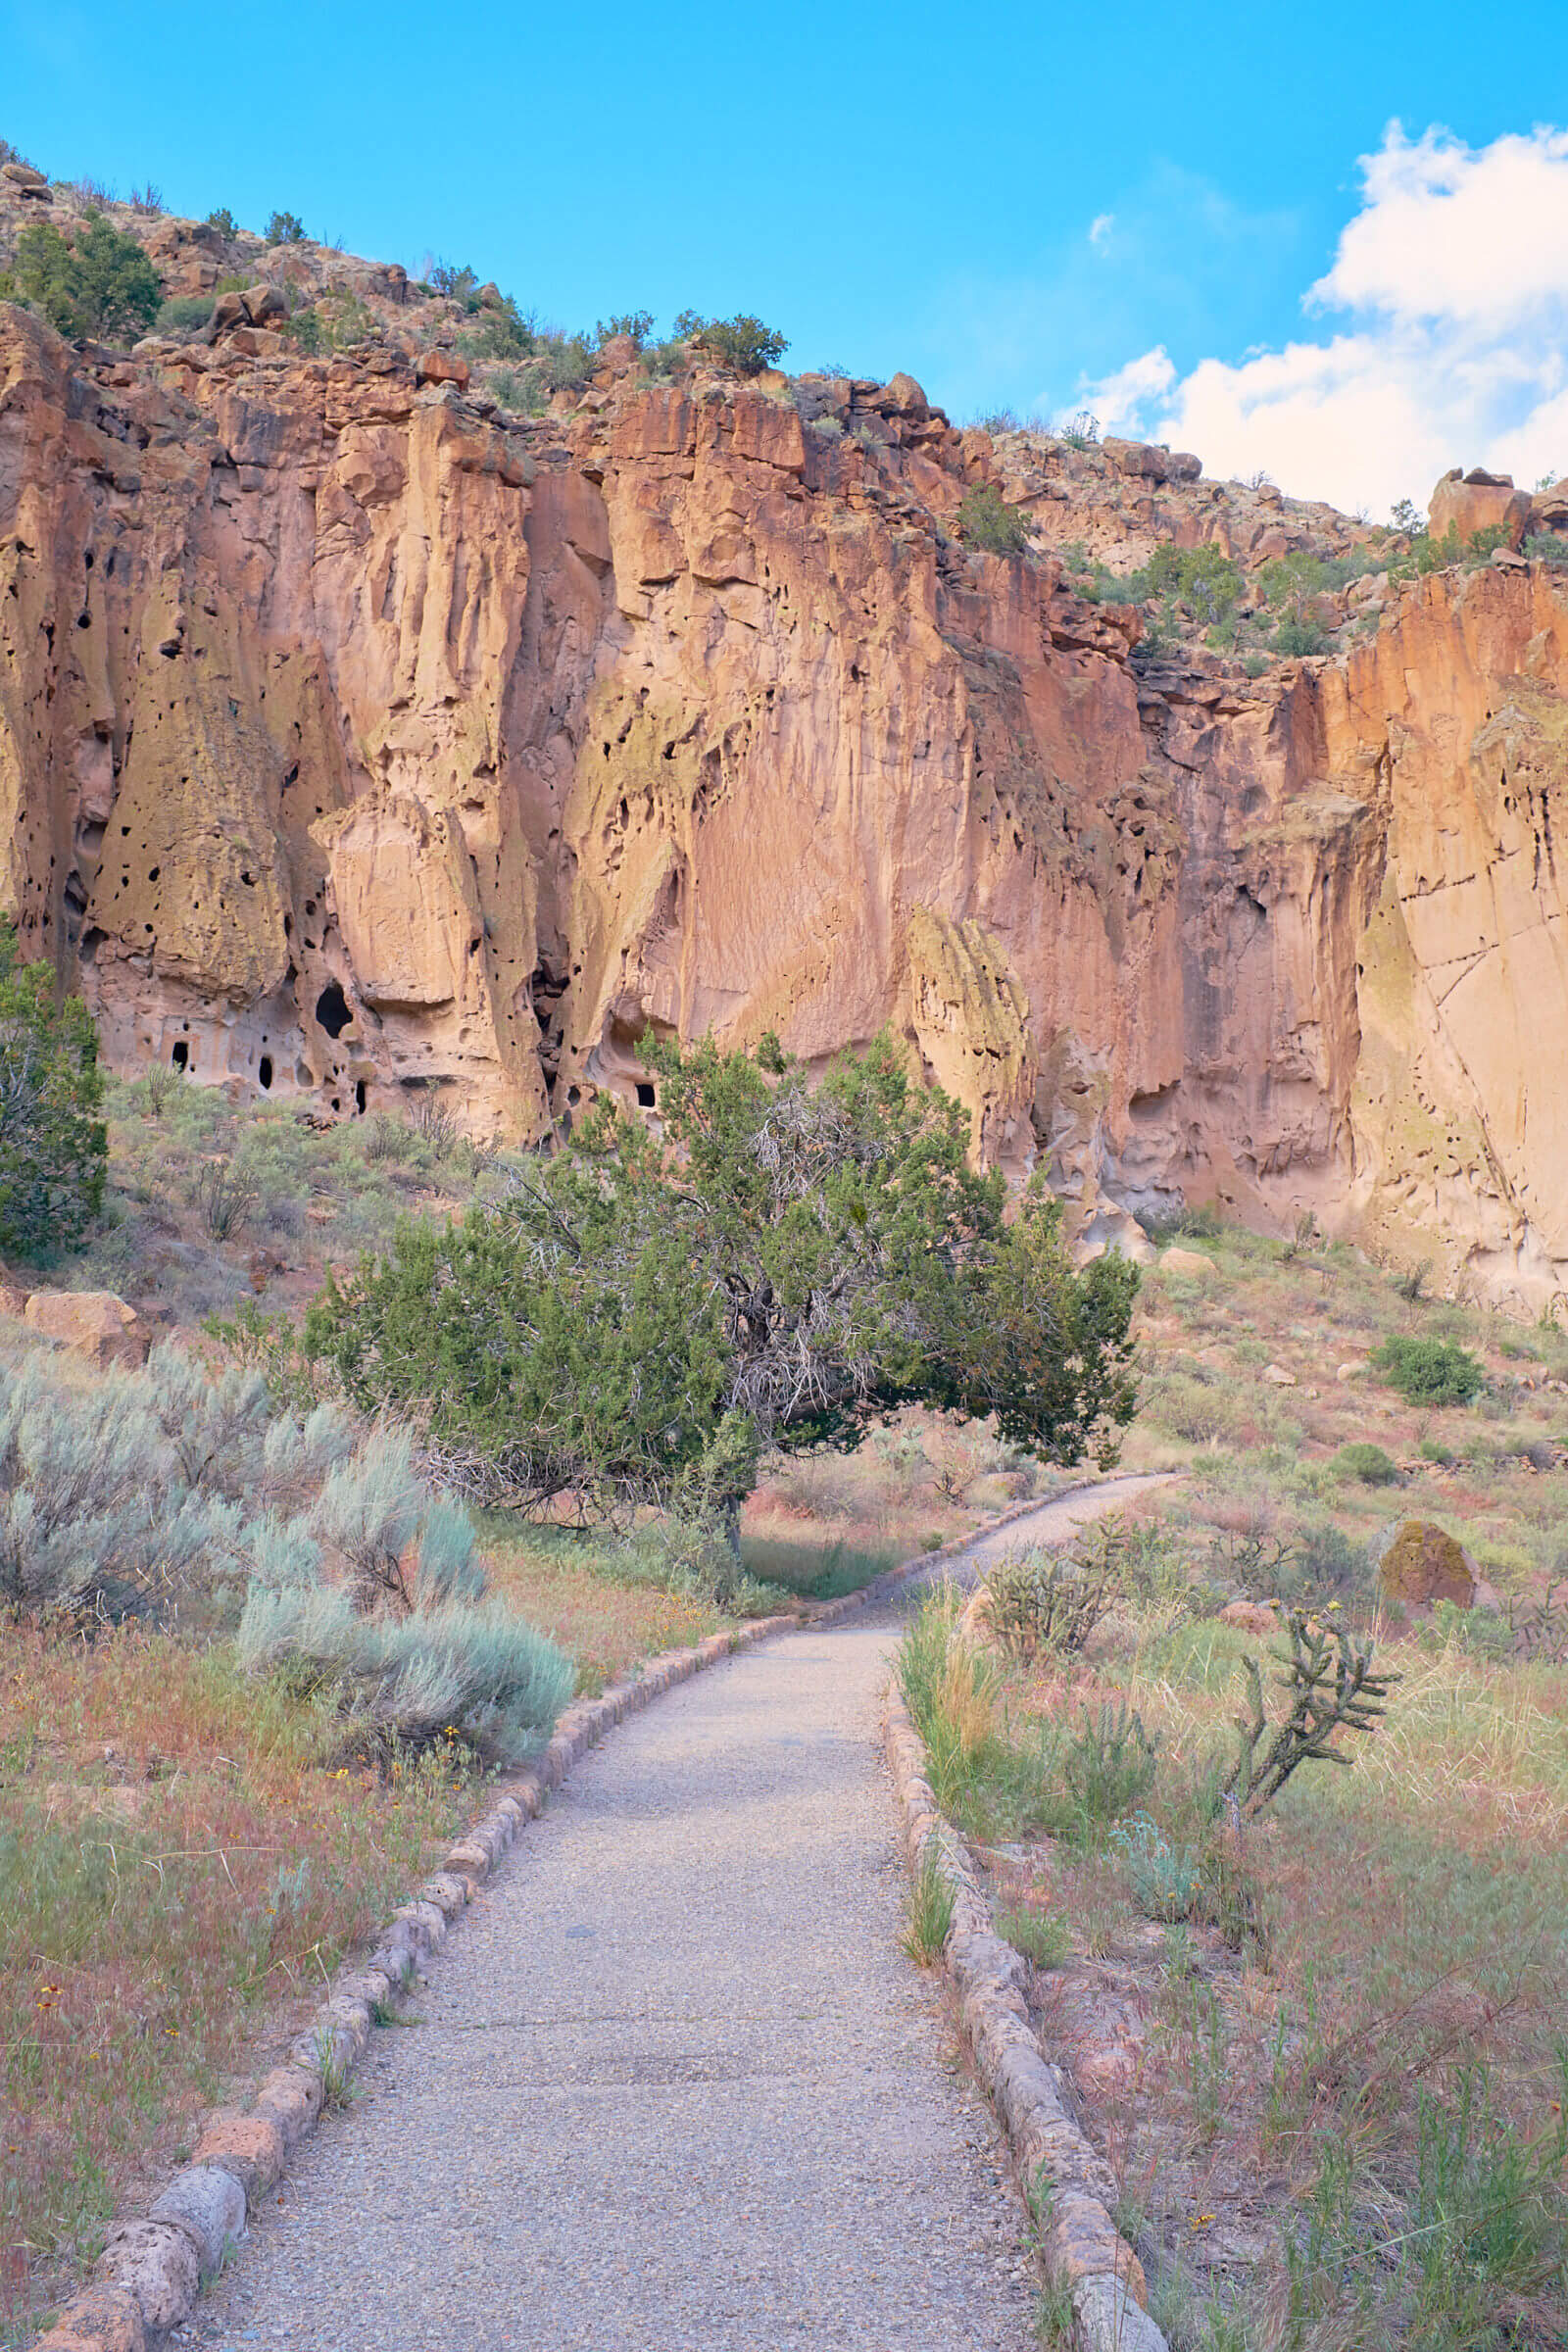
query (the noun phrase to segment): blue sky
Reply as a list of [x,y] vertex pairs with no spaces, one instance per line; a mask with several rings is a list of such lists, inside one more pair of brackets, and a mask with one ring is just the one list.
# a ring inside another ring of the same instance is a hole
[[[1568,5],[1520,0],[1502,21],[1445,0],[1321,0],[1314,10],[1234,5],[940,9],[922,3],[786,13],[735,6],[466,9],[251,7],[116,9],[0,0],[0,131],[54,174],[158,184],[172,209],[199,215],[221,203],[252,226],[280,205],[351,249],[417,266],[425,253],[471,264],[552,320],[574,325],[619,309],[755,311],[789,333],[791,366],[842,362],[866,374],[906,368],[959,417],[1003,404],[1061,415],[1106,384],[1127,427],[1206,425],[1292,488],[1372,502],[1392,484],[1410,433],[1390,412],[1387,453],[1355,463],[1348,424],[1302,437],[1298,421],[1230,416],[1254,379],[1190,391],[1198,370],[1368,329],[1367,311],[1302,298],[1335,271],[1342,234],[1373,203],[1358,159],[1385,153],[1391,121],[1414,143],[1439,126],[1450,142],[1423,153],[1479,159],[1568,115]],[[1476,413],[1473,464],[1556,399],[1549,368],[1521,406]],[[1561,356],[1561,304],[1538,282],[1525,303],[1551,312],[1545,338]],[[1545,154],[1544,202],[1568,190],[1568,148]],[[1403,298],[1380,280],[1370,306],[1386,330]],[[1430,376],[1433,354],[1404,351],[1411,384]],[[1443,241],[1441,194],[1431,187],[1430,235]],[[1498,234],[1533,236],[1503,205]]]

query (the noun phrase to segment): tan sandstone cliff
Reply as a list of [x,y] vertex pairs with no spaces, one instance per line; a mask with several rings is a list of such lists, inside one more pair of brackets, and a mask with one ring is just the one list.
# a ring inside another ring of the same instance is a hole
[[[75,351],[24,312],[0,306],[0,795],[8,861],[0,890],[32,953],[79,970],[117,1070],[175,1057],[200,1077],[353,1114],[438,1086],[469,1126],[534,1137],[605,1085],[637,1101],[647,1029],[752,1042],[766,1028],[811,1058],[892,1027],[973,1112],[979,1150],[1017,1176],[1043,1158],[1090,1241],[1128,1233],[1128,1213],[1214,1196],[1274,1228],[1316,1216],[1532,1309],[1568,1287],[1568,895],[1563,870],[1568,587],[1516,556],[1362,601],[1366,632],[1337,658],[1277,664],[1257,679],[1200,652],[1135,660],[1139,614],[1068,593],[1059,548],[1217,541],[1249,562],[1299,543],[1308,522],[1355,545],[1345,518],[1196,478],[1196,464],[1122,444],[1085,454],[952,428],[910,380],[737,379],[702,366],[653,384],[613,346],[593,388],[529,420],[469,389],[464,363],[394,332],[348,355],[309,360],[242,316],[217,340]],[[1032,557],[966,555],[953,527],[965,488],[989,480],[1034,524]]]

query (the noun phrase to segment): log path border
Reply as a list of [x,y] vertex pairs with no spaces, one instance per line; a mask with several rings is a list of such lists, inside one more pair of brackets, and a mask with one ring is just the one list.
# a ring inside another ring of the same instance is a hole
[[1103,1482],[1095,1479],[1015,1504],[969,1533],[882,1572],[858,1591],[809,1611],[759,1619],[660,1656],[564,1710],[537,1763],[506,1780],[413,1901],[398,1907],[366,1962],[343,1967],[323,2003],[246,2107],[216,2110],[207,2117],[190,2161],[178,2170],[143,2217],[121,2221],[112,2229],[92,2281],[71,2295],[33,2352],[151,2352],[187,2317],[245,2233],[249,2212],[276,2185],[332,2099],[342,2094],[382,2009],[443,1946],[451,1926],[580,1758],[615,1725],[710,1666],[778,1633],[833,1624],[887,1597],[911,1577],[966,1550],[1013,1521]]

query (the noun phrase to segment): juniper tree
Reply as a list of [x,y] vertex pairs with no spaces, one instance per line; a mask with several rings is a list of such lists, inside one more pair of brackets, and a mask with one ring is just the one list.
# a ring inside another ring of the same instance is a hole
[[0,1253],[31,1258],[77,1243],[102,1204],[107,1169],[107,1128],[98,1115],[104,1094],[93,1022],[79,996],[58,998],[54,970],[46,962],[20,963],[14,928],[0,923]]
[[656,1122],[603,1101],[559,1155],[534,1159],[501,1203],[475,1208],[457,1226],[405,1221],[387,1251],[325,1290],[311,1315],[307,1345],[331,1357],[356,1403],[416,1414],[436,1447],[483,1488],[536,1504],[570,1490],[591,1509],[640,1502],[732,1510],[756,1480],[759,1447],[854,1446],[877,1418],[911,1400],[996,1417],[1004,1436],[1051,1461],[1110,1460],[1134,1403],[1128,1334],[1137,1271],[1113,1253],[1075,1273],[1062,1244],[1059,1204],[1035,1189],[1007,1215],[1004,1181],[967,1163],[968,1116],[949,1096],[911,1081],[899,1049],[886,1039],[832,1063],[817,1086],[768,1039],[753,1054],[651,1043],[643,1057],[659,1088]]

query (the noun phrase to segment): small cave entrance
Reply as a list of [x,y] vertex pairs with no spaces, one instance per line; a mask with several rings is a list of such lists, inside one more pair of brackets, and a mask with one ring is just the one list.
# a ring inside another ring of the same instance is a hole
[[258,1066],[258,1081],[263,1091],[270,1091],[273,1081],[273,1063],[270,1054],[262,1054]]
[[351,1023],[353,1016],[340,982],[333,980],[319,994],[315,1008],[315,1016],[321,1029],[335,1041]]
[[172,1067],[183,1071],[189,1067],[189,1045],[184,1039],[174,1041],[172,1051]]
[[367,1082],[362,1079],[356,1082],[355,1089],[356,1115],[364,1115],[367,1107]]
[[656,1108],[656,1088],[653,1082],[645,1080],[638,1080],[635,1085],[636,1100],[639,1106],[648,1109]]

